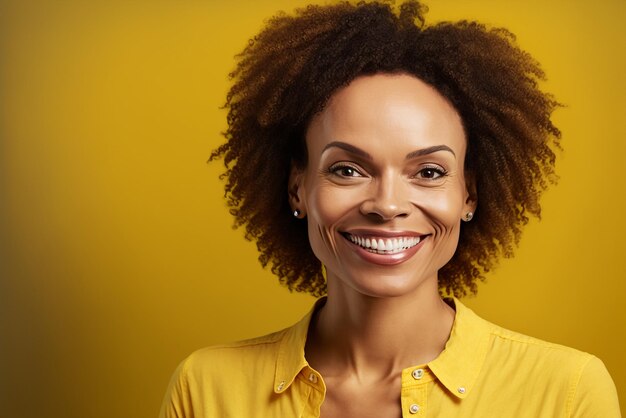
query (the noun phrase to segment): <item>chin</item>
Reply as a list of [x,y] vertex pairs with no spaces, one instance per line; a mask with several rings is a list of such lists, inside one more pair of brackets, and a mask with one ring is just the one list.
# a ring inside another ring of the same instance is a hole
[[370,269],[370,271],[356,275],[346,275],[342,278],[329,276],[329,292],[332,292],[333,284],[331,280],[337,281],[336,284],[342,287],[348,287],[362,295],[377,298],[390,298],[399,297],[416,294],[423,289],[437,288],[437,272],[426,275],[418,276],[414,273],[409,275],[405,274],[392,274],[388,271],[382,272],[375,269]]

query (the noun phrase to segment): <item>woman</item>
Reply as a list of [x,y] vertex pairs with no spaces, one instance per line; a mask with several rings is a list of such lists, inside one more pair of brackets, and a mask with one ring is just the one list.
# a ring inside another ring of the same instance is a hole
[[491,417],[620,416],[614,385],[602,362],[591,355],[517,334],[484,321],[453,297],[476,291],[476,283],[501,255],[510,256],[529,214],[539,216],[539,196],[553,179],[554,151],[561,133],[549,119],[558,102],[536,87],[543,74],[535,61],[513,44],[510,33],[466,22],[425,26],[420,4],[409,0],[395,10],[387,3],[372,2],[307,8],[292,16],[277,15],[241,54],[227,102],[229,127],[226,142],[212,156],[225,159],[228,200],[238,226],[246,226],[247,238],[257,240],[261,260],[291,289],[324,296],[304,319],[288,329],[252,340],[199,350],[182,363],[174,376],[163,405],[161,417],[257,416],[262,417],[371,417],[428,416]]

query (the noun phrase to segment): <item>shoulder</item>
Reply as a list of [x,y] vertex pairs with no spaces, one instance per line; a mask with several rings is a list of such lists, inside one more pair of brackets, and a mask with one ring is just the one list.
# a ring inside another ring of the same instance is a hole
[[579,417],[588,416],[619,417],[619,408],[615,386],[603,363],[591,354],[559,344],[552,343],[503,328],[481,318],[459,301],[454,300],[457,313],[449,342],[441,357],[442,362],[434,364],[436,371],[448,382],[449,388],[464,387],[463,395],[474,403],[496,410],[509,411],[514,410],[520,412],[519,416],[543,417],[548,416]]
[[615,417],[620,416],[616,388],[603,362],[594,355],[566,346],[545,341],[503,328],[485,321],[489,335],[485,360],[485,367],[504,376],[507,382],[523,382],[524,387],[532,389],[534,393],[542,393],[543,400],[553,400],[564,406],[567,416],[575,417],[592,416]]
[[515,358],[520,357],[528,358],[545,363],[556,361],[562,366],[568,365],[575,368],[581,368],[593,358],[591,354],[563,345],[546,341],[503,328],[494,324],[487,322],[490,336],[490,347],[496,354],[500,351]]
[[[250,410],[265,411],[274,394],[284,391],[290,385],[307,365],[304,355],[304,348],[308,327],[314,308],[297,323],[280,331],[259,337],[228,344],[216,345],[197,350],[187,357],[179,366],[172,378],[161,409],[161,418],[225,416],[248,416]],[[285,410],[295,407],[290,397],[282,397],[282,403],[272,402],[273,407]],[[323,302],[323,298],[316,305]]]
[[271,392],[280,346],[288,329],[260,337],[228,344],[210,346],[198,350],[189,355],[178,367],[171,379],[169,387],[161,407],[160,418],[201,417],[220,416],[227,404],[233,416],[242,416],[243,412],[236,409],[242,405],[251,403],[262,404],[261,400],[255,398]]
[[562,374],[564,371],[581,370],[593,357],[587,353],[562,345],[549,342],[501,327],[482,318],[455,298],[456,315],[451,337],[454,342],[454,354],[460,357],[467,358],[474,363],[505,367],[515,367],[522,366],[526,367],[518,373],[524,373],[526,369],[535,373],[541,368],[543,377],[548,373]]
[[[580,369],[594,357],[587,353],[562,345],[549,342],[501,327],[480,317],[469,308],[455,298],[456,315],[453,334],[462,348],[457,348],[456,353],[463,356],[470,356],[473,361],[491,363],[497,363],[504,362],[508,365],[524,365],[536,371],[539,365],[544,366],[542,375],[549,369],[558,374],[564,370]],[[550,366],[560,364],[559,368]]]
[[213,345],[199,349],[188,356],[187,360],[194,363],[209,360],[215,357],[224,358],[224,356],[235,356],[239,358],[242,356],[251,355],[255,356],[261,353],[275,350],[280,343],[284,334],[290,329],[288,328],[259,337],[223,344]]
[[287,330],[282,330],[268,335],[231,343],[211,346],[200,349],[190,354],[182,363],[180,372],[183,378],[189,382],[209,384],[211,380],[217,380],[226,377],[232,379],[253,374],[257,376],[266,372],[273,374],[277,357],[283,337]]

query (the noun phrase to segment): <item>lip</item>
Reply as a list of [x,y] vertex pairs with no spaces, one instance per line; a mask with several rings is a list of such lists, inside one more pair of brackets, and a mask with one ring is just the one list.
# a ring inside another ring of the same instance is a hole
[[[367,262],[380,265],[388,266],[400,264],[406,261],[416,254],[430,235],[431,234],[424,234],[413,231],[395,231],[383,230],[361,229],[355,229],[342,232],[341,235],[350,248],[362,259]],[[366,238],[389,238],[415,238],[420,237],[419,243],[411,247],[394,253],[384,254],[376,253],[368,250],[350,240],[350,235]]]
[[387,238],[410,237],[417,237],[429,235],[428,234],[411,231],[392,231],[388,230],[366,229],[352,229],[350,230],[342,231],[341,233],[342,235],[347,234],[360,236],[367,237],[383,237]]

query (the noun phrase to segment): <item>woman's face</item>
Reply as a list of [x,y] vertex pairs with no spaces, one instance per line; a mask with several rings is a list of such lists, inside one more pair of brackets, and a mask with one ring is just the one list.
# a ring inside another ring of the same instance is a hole
[[337,286],[347,286],[361,293],[373,296],[398,296],[415,291],[426,282],[436,287],[437,271],[449,261],[455,251],[458,241],[461,218],[475,207],[467,191],[463,165],[466,149],[466,140],[460,117],[454,108],[433,88],[413,76],[380,74],[359,78],[333,95],[326,108],[312,119],[306,135],[308,161],[305,169],[293,169],[290,181],[291,204],[307,217],[309,238],[313,251],[326,268],[330,293]]

